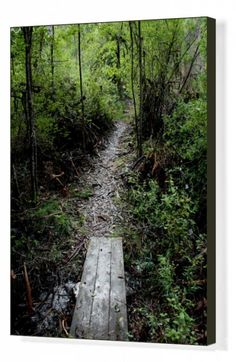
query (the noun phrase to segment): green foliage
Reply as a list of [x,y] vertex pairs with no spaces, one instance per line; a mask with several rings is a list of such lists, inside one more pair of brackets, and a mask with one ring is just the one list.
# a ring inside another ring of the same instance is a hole
[[191,199],[193,200],[195,209],[194,211],[199,213],[203,217],[206,213],[207,174],[207,110],[206,101],[203,99],[197,99],[186,103],[182,101],[178,103],[175,110],[172,115],[165,118],[165,132],[164,136],[168,147],[174,151],[179,160],[179,168],[173,168],[168,172],[172,173],[173,177],[180,177],[180,187],[188,190],[191,194]]
[[54,236],[62,236],[68,235],[71,230],[71,222],[69,216],[64,213],[60,204],[59,201],[52,199],[53,200],[48,200],[44,202],[30,212],[32,222],[32,226],[36,233],[38,237],[44,235],[48,235],[48,233],[53,232]]
[[179,102],[172,115],[165,118],[165,137],[167,145],[174,148],[183,161],[192,161],[199,158],[206,159],[207,141],[207,105],[205,100],[197,99],[187,103],[183,102]]
[[125,261],[128,268],[131,262],[138,275],[145,275],[145,287],[157,300],[151,298],[156,308],[142,307],[138,309],[144,319],[150,340],[160,342],[190,344],[197,344],[198,336],[196,329],[197,322],[193,315],[196,297],[205,293],[204,288],[197,280],[206,278],[206,261],[205,257],[206,235],[200,234],[196,220],[197,208],[196,199],[182,185],[181,179],[173,179],[173,170],[170,169],[164,193],[155,179],[145,179],[141,184],[138,178],[133,175],[129,176],[129,182],[132,182],[132,187],[128,192],[129,211],[134,219],[134,223],[142,236],[141,247],[136,247],[132,240],[132,228],[126,237],[132,245],[132,253]]
[[[149,168],[143,168],[142,177],[132,173],[128,178],[128,183],[133,186],[128,191],[127,199],[134,224],[142,237],[142,247],[133,248],[126,263],[128,269],[131,262],[136,271],[145,275],[145,288],[150,291],[150,297],[145,299],[148,306],[138,308],[139,312],[144,319],[150,340],[154,341],[172,343],[186,343],[197,344],[204,339],[197,329],[199,316],[195,311],[197,301],[204,299],[206,295],[205,283],[206,277],[206,225],[207,123],[205,68],[195,78],[191,80],[179,100],[171,99],[174,89],[170,89],[164,100],[159,97],[159,88],[154,83],[150,83],[150,89],[146,89],[146,99],[144,103],[145,121],[143,127],[144,136],[152,134],[152,138],[146,141],[143,148],[146,158],[145,165],[149,164]],[[163,168],[164,182],[160,183],[160,174],[152,172],[156,167]],[[205,38],[199,43],[203,62],[205,56],[203,43]],[[162,129],[153,127],[161,119],[163,123]],[[191,56],[185,56],[184,62],[191,62]],[[132,228],[127,238],[132,242]],[[158,113],[160,109],[165,109],[166,113]],[[164,66],[164,60],[157,66]],[[156,161],[149,155],[156,155]],[[202,310],[203,321],[206,315]],[[158,132],[154,137],[154,128]],[[165,50],[160,53],[165,57]],[[155,69],[159,74],[162,70]],[[168,112],[168,106],[173,109]]]
[[158,270],[158,274],[160,278],[159,281],[159,283],[162,289],[163,293],[163,295],[168,297],[171,294],[173,286],[174,272],[174,268],[173,264],[171,264],[169,259],[167,256],[161,255],[158,258],[158,266],[159,264]]
[[173,298],[169,298],[168,302],[172,305],[174,305],[175,312],[172,326],[168,322],[168,325],[166,325],[165,335],[166,341],[169,341],[173,343],[189,344],[193,344],[197,341],[196,340],[195,334],[193,328],[193,320],[188,314],[182,304],[183,303],[176,302],[176,298],[174,296]]
[[[49,199],[42,202],[34,208],[27,210],[22,221],[24,225],[24,229],[21,233],[17,232],[18,234],[12,233],[12,246],[14,250],[24,250],[33,253],[34,248],[40,247],[46,243],[49,243],[56,248],[57,241],[62,240],[68,236],[72,230],[72,221],[70,216],[62,210],[62,207],[59,201],[55,199]],[[20,230],[18,226],[17,230]]]
[[[134,206],[133,213],[141,222],[145,222],[151,226],[158,226],[159,221],[159,217],[157,203],[157,197],[159,190],[159,188],[156,182],[152,180],[149,184],[144,186],[138,185],[130,190],[129,194],[129,198],[131,202],[133,202]],[[131,180],[131,178],[129,178],[129,183]],[[133,177],[132,179],[133,182]]]
[[[168,185],[168,190],[166,193],[162,193],[156,181],[152,180],[144,185],[139,185],[131,190],[129,193],[129,199],[132,203],[134,207],[133,210],[133,215],[142,223],[144,223],[149,226],[150,230],[154,230],[165,233],[168,243],[172,243],[173,249],[171,250],[178,252],[183,247],[191,250],[192,246],[189,237],[189,231],[193,229],[195,225],[193,217],[195,212],[195,207],[191,199],[185,190],[179,189],[174,184],[173,180],[170,178]],[[160,243],[165,244],[163,239]]]
[[[83,119],[82,114],[82,102],[80,98],[80,90],[79,73],[77,53],[78,49],[77,33],[78,29],[76,25],[60,26],[54,26],[54,39],[50,27],[42,26],[33,28],[32,53],[33,103],[37,139],[41,157],[47,152],[53,152],[52,154],[77,147],[81,149],[85,134],[85,146],[89,151],[97,142],[97,138],[103,136],[105,131],[111,127],[111,120],[122,108],[119,98],[116,84],[111,80],[117,71],[116,61],[108,61],[105,67],[103,53],[106,58],[117,57],[113,54],[116,44],[114,38],[109,39],[109,26],[92,25],[81,25],[81,40],[82,66],[85,113]],[[25,53],[23,36],[20,28],[11,28],[11,53],[12,65],[11,69],[12,109],[12,145],[19,144],[19,137],[26,137],[27,127],[25,123],[25,111],[23,97],[25,90],[25,76],[24,59]],[[28,143],[22,143],[21,154]],[[103,41],[102,35],[106,34],[107,42]],[[12,148],[13,156],[16,149]],[[93,38],[96,32],[97,37]],[[54,69],[52,74],[52,64]]]
[[48,200],[44,202],[40,205],[30,212],[32,217],[48,217],[49,215],[61,212],[59,203],[58,201],[53,199],[54,200]]

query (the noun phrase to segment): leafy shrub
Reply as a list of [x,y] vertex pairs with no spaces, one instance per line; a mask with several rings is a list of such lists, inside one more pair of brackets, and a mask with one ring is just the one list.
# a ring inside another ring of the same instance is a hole
[[175,152],[178,157],[179,164],[174,166],[170,172],[172,172],[173,176],[178,177],[179,186],[183,189],[188,189],[191,194],[191,198],[195,206],[195,212],[198,213],[196,220],[200,226],[203,233],[206,229],[206,205],[207,183],[207,105],[205,99],[196,99],[186,103],[182,101],[179,101],[172,115],[165,118],[165,133],[164,135],[166,144]]
[[163,255],[160,255],[158,258],[158,263],[159,267],[158,269],[159,285],[161,286],[164,297],[170,295],[171,289],[172,291],[174,276],[174,268],[172,263],[171,265],[169,258]]
[[133,215],[142,223],[144,223],[149,226],[149,231],[154,230],[158,232],[162,235],[165,234],[165,239],[159,242],[163,244],[166,239],[173,247],[173,252],[180,253],[182,249],[186,254],[186,248],[191,250],[192,246],[190,235],[195,227],[194,217],[195,207],[191,199],[185,190],[178,189],[174,184],[173,180],[171,178],[168,183],[168,191],[162,194],[158,185],[154,180],[147,182],[143,185],[139,185],[131,190],[129,193],[129,199],[133,204]]
[[164,134],[167,145],[174,148],[183,160],[192,160],[201,158],[202,156],[205,157],[207,148],[207,102],[201,99],[196,99],[186,103],[182,101],[179,102],[171,116],[165,117],[165,134]]
[[151,300],[155,307],[141,307],[139,311],[144,319],[151,340],[160,342],[175,343],[197,343],[196,320],[193,316],[195,298],[202,298],[205,292],[203,287],[197,279],[206,277],[205,260],[206,239],[204,234],[200,234],[195,219],[197,208],[191,194],[188,189],[183,188],[178,185],[178,179],[174,181],[172,171],[167,173],[169,177],[166,181],[166,192],[162,191],[155,180],[146,180],[141,184],[137,177],[131,175],[132,188],[128,192],[128,200],[130,212],[133,216],[135,225],[142,235],[142,248],[136,248],[134,253],[130,256],[130,260],[126,261],[128,266],[131,261],[136,271],[145,278],[145,288],[150,291],[151,295],[156,297],[158,301]]

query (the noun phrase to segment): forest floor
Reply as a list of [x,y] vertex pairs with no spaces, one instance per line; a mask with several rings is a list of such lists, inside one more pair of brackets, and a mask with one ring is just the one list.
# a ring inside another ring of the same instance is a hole
[[[120,236],[123,220],[120,198],[123,189],[122,178],[132,163],[134,156],[134,149],[130,141],[132,129],[130,122],[130,111],[127,110],[121,120],[114,121],[114,126],[102,145],[96,152],[96,156],[88,156],[83,161],[79,169],[77,181],[69,185],[69,192],[64,198],[60,195],[53,193],[44,197],[48,205],[54,205],[55,201],[59,205],[58,216],[62,220],[69,218],[73,226],[67,238],[53,238],[51,230],[54,226],[53,218],[49,224],[47,237],[38,244],[38,242],[32,247],[33,232],[28,231],[28,238],[31,246],[24,251],[12,248],[13,265],[12,276],[12,334],[43,336],[51,336],[64,337],[68,336],[70,326],[89,239],[92,236]],[[29,301],[24,295],[28,293],[29,286],[24,286],[27,278],[21,266],[26,262],[28,270],[28,275],[32,292],[33,310],[29,311]],[[48,223],[55,213],[50,211],[50,206],[47,215],[43,215],[42,223]],[[32,224],[32,212],[27,211],[29,215],[24,217]],[[31,230],[25,222],[25,230]],[[22,296],[22,287],[26,292]],[[33,211],[34,215],[40,215]]]

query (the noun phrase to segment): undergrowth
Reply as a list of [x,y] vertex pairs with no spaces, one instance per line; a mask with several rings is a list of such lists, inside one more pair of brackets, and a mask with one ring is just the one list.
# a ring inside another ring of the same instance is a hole
[[[128,199],[125,200],[127,221],[132,224],[123,229],[125,244],[125,261],[126,269],[132,278],[136,278],[135,292],[128,297],[130,320],[130,327],[133,332],[131,340],[188,344],[205,344],[205,336],[204,332],[206,319],[205,301],[206,291],[206,235],[198,233],[198,229],[194,217],[195,210],[188,193],[178,189],[170,177],[167,193],[161,193],[160,189],[155,180],[141,184],[137,181],[128,192]],[[136,286],[139,279],[140,285]]]
[[165,118],[165,132],[162,138],[158,140],[148,139],[143,146],[144,155],[139,163],[126,173],[125,180],[126,189],[123,196],[123,206],[124,218],[123,229],[125,261],[125,268],[128,273],[128,284],[132,292],[127,296],[128,304],[130,340],[186,344],[206,344],[206,326],[207,308],[206,291],[207,269],[206,202],[206,112],[205,101],[194,100],[187,104],[180,102],[172,115]]
[[[38,333],[39,326],[42,321],[34,322],[34,318],[40,318],[37,311],[41,304],[42,295],[53,295],[55,288],[67,282],[76,282],[81,275],[85,254],[85,249],[84,244],[86,240],[84,226],[85,216],[78,211],[77,203],[79,199],[87,198],[91,196],[91,190],[71,186],[69,195],[63,198],[57,193],[42,195],[37,205],[26,209],[13,215],[12,220],[11,260],[12,270],[11,299],[12,297],[12,333],[26,335],[34,335]],[[35,310],[33,315],[30,315],[27,310],[28,307],[27,292],[25,285],[24,264],[27,267],[30,286],[32,293],[32,302]],[[45,326],[44,333],[48,336],[58,336],[60,328],[56,328],[53,333],[52,328],[47,331]],[[70,324],[70,320],[72,313],[71,309],[67,315],[58,315],[58,320],[62,318]],[[56,319],[55,324],[59,323]]]

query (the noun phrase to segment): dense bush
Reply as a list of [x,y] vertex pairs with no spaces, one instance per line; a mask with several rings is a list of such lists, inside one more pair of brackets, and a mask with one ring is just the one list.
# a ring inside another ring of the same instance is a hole
[[[137,119],[141,124],[143,156],[128,178],[129,189],[125,201],[134,227],[126,228],[125,231],[127,260],[126,265],[131,274],[133,273],[140,282],[139,289],[140,296],[131,297],[129,303],[133,339],[173,343],[189,343],[202,344],[206,343],[206,259],[207,252],[206,233],[207,157],[207,114],[206,91],[206,36],[206,30],[204,20],[200,24],[187,22],[185,28],[173,21],[169,24],[160,23],[157,32],[160,38],[164,38],[166,42],[155,41],[153,37],[144,36],[150,33],[143,27],[144,46],[146,51],[155,44],[159,50],[157,63],[143,74],[144,79],[143,88],[142,119]],[[183,40],[183,36],[188,28],[190,33]],[[137,314],[133,312],[133,303]],[[191,48],[194,43],[195,52]],[[151,57],[151,51],[146,55]],[[133,242],[139,238],[139,242]]]
[[[202,337],[197,333],[197,320],[193,313],[197,303],[205,295],[206,265],[205,251],[206,245],[206,235],[201,235],[195,219],[196,207],[188,191],[176,186],[170,177],[166,193],[162,193],[155,180],[151,180],[142,185],[138,184],[129,191],[128,201],[131,207],[130,211],[142,237],[142,248],[134,248],[134,243],[130,246],[135,256],[127,260],[127,267],[131,261],[136,259],[135,268],[145,274],[145,281],[143,286],[151,292],[153,303],[158,299],[158,303],[154,309],[141,309],[142,315],[147,319],[147,325],[151,324],[150,336],[151,340],[178,343],[194,343]],[[131,230],[126,236],[129,241]]]

